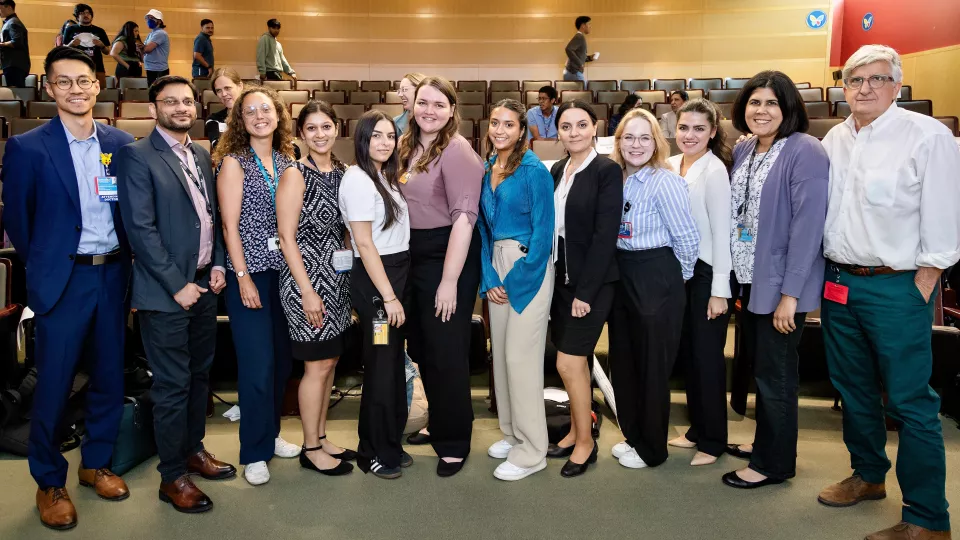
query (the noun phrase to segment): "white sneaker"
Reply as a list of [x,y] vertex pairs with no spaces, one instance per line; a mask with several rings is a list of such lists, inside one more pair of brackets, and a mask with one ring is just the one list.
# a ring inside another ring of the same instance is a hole
[[251,464],[247,464],[244,469],[244,477],[251,485],[256,486],[267,483],[270,479],[270,474],[266,461],[260,461]]
[[513,446],[505,440],[500,440],[489,447],[487,452],[490,457],[498,459],[506,459]]
[[613,446],[612,451],[613,457],[618,459],[632,449],[625,440]]
[[276,457],[289,458],[297,457],[301,451],[301,447],[286,441],[281,437],[275,437],[275,452]]
[[527,477],[546,468],[547,464],[545,458],[532,467],[526,468],[519,467],[507,461],[500,464],[493,473],[496,478],[506,481],[516,481]]
[[622,466],[633,469],[640,469],[645,468],[648,466],[637,453],[635,449],[631,448],[619,458],[619,462]]

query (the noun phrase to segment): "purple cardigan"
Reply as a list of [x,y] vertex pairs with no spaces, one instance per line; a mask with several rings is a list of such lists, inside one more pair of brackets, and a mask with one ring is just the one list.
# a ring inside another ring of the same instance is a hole
[[[747,308],[755,314],[769,314],[774,312],[783,294],[798,298],[797,313],[806,313],[819,308],[823,286],[825,261],[823,257],[822,243],[828,200],[829,159],[820,142],[814,137],[801,133],[795,133],[789,137],[767,177],[761,194],[751,299]],[[734,150],[734,170],[745,164],[757,143],[756,137],[739,143]]]

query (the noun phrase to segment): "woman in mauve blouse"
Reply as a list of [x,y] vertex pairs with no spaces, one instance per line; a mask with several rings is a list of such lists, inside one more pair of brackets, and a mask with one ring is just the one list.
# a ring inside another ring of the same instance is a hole
[[458,131],[460,119],[456,92],[449,80],[428,76],[418,85],[414,95],[413,120],[400,140],[401,190],[408,205],[411,230],[410,247],[411,267],[404,294],[404,308],[407,315],[408,353],[419,366],[429,405],[430,441],[439,458],[437,474],[444,477],[457,474],[469,453],[473,416],[470,390],[469,355],[472,312],[480,281],[480,238],[475,226],[484,167],[480,158]]

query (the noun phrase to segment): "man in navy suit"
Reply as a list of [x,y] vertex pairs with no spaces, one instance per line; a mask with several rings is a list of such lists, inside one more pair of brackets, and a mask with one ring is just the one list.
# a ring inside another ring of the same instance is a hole
[[86,358],[90,382],[86,406],[86,431],[79,474],[80,485],[93,487],[101,498],[120,501],[130,495],[124,482],[109,470],[123,408],[123,353],[130,254],[119,213],[116,182],[110,161],[120,148],[134,139],[120,130],[94,122],[93,111],[100,88],[92,60],[79,50],[57,46],[45,57],[46,90],[57,102],[58,116],[43,126],[9,140],[3,160],[4,226],[26,268],[28,305],[35,313],[37,382],[29,443],[29,468],[38,485],[36,500],[42,524],[55,529],[74,528],[78,517],[65,487],[68,464],[60,453],[60,419],[81,357]]

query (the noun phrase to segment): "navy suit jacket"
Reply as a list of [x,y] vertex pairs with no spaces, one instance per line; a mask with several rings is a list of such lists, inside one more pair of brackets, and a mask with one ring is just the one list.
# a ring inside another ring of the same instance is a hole
[[[7,143],[3,158],[2,177],[3,222],[6,232],[26,268],[28,305],[36,313],[45,314],[53,308],[60,298],[72,273],[82,231],[82,220],[78,182],[74,168],[64,126],[58,116],[49,122],[24,134],[12,137]],[[134,141],[129,134],[106,125],[95,123],[102,153],[116,155],[120,147]],[[111,205],[116,235],[123,253],[124,276],[129,276],[130,252],[118,205],[114,201]],[[111,164],[107,172],[112,174],[115,167]],[[119,286],[126,287],[128,279],[124,280]]]

